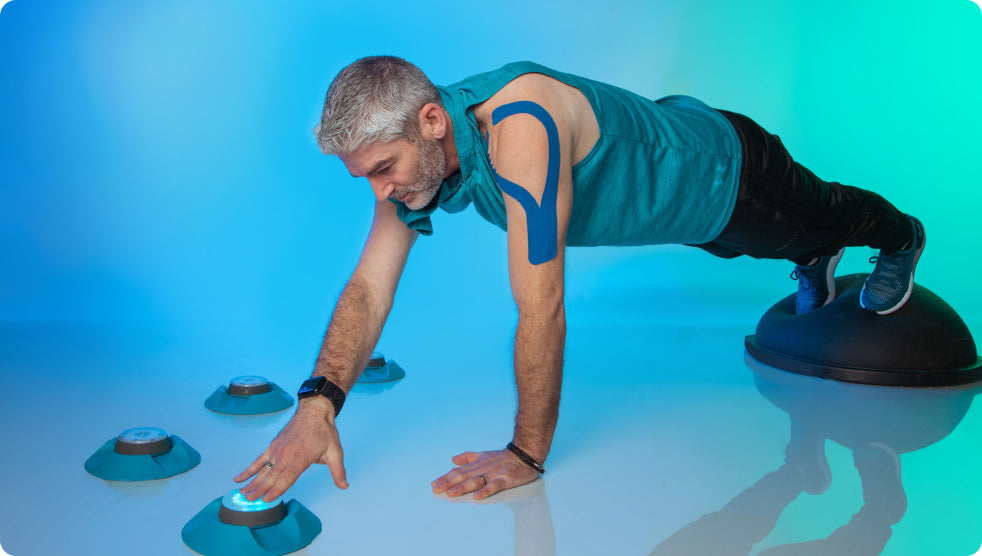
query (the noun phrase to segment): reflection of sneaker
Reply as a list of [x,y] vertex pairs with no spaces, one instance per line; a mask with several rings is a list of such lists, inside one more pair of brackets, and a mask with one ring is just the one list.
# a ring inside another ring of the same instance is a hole
[[810,494],[817,495],[826,491],[831,483],[831,471],[825,451],[826,438],[818,433],[813,426],[805,424],[792,418],[790,439],[785,451],[785,466],[796,469],[802,478],[801,490]]
[[883,443],[873,441],[868,447],[855,450],[853,456],[855,466],[860,476],[864,502],[863,509],[889,525],[898,523],[906,512],[908,502],[902,482],[901,462],[895,449]]
[[914,233],[914,239],[908,248],[886,254],[881,250],[879,255],[869,260],[876,263],[874,270],[866,280],[860,296],[860,304],[865,310],[882,315],[891,313],[901,308],[910,297],[914,284],[914,270],[926,243],[924,228],[920,221],[910,215]]
[[791,277],[799,281],[796,299],[796,314],[803,314],[820,307],[834,299],[835,295],[835,286],[834,277],[835,269],[844,252],[844,248],[834,254],[821,257],[817,263],[809,266],[796,265],[795,270],[791,273]]

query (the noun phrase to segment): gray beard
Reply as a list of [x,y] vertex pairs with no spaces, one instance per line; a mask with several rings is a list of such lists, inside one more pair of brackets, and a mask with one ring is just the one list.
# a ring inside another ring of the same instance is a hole
[[412,210],[419,210],[429,205],[436,196],[442,184],[446,170],[446,158],[443,150],[437,141],[424,141],[418,144],[419,158],[417,172],[414,179],[414,186],[410,191],[417,194],[411,204],[407,203],[406,206]]

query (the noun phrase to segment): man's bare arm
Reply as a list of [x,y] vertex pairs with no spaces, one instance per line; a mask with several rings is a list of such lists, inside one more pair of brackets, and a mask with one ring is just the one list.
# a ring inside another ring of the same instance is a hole
[[[541,463],[549,453],[558,417],[565,337],[564,276],[565,237],[572,204],[571,168],[568,162],[571,142],[568,128],[560,117],[551,139],[542,120],[522,106],[514,107],[490,133],[490,154],[504,192],[508,221],[509,272],[512,291],[519,313],[515,342],[514,366],[519,405],[513,439],[515,445]],[[452,458],[457,468],[433,482],[433,491],[455,496],[472,491],[477,500],[534,480],[539,474],[509,450],[468,452]],[[555,168],[545,162],[557,157]],[[550,201],[549,183],[555,181]]]
[[376,216],[367,242],[354,272],[341,294],[332,317],[312,376],[324,376],[347,392],[358,378],[377,343],[392,305],[396,289],[417,233],[407,228],[396,216],[396,206],[387,200],[376,204]]
[[[324,376],[347,393],[356,381],[374,349],[392,305],[396,289],[411,248],[417,236],[397,219],[396,206],[387,200],[376,203],[375,217],[369,236],[355,270],[341,294],[333,314],[312,376]],[[300,401],[295,415],[268,447],[249,467],[234,479],[240,482],[256,477],[240,491],[250,500],[261,498],[270,501],[283,494],[311,464],[317,463],[329,465],[336,486],[347,489],[342,450],[336,427],[334,407],[325,397],[315,396]],[[273,467],[263,466],[268,461]]]

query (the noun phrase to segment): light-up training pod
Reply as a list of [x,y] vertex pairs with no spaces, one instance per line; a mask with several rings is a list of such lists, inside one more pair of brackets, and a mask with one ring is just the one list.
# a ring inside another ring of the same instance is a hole
[[237,489],[223,496],[218,516],[220,521],[226,524],[253,527],[262,527],[282,520],[288,514],[282,499],[278,498],[271,502],[265,502],[261,498],[254,501],[249,501]]
[[296,551],[310,544],[322,529],[320,519],[294,499],[285,504],[281,498],[268,502],[261,500],[249,501],[236,489],[222,497],[215,499],[189,521],[182,530],[182,539],[189,548],[206,556],[277,556]]
[[907,303],[894,313],[878,315],[867,312],[860,307],[858,299],[867,274],[854,274],[835,278],[837,297],[825,306],[801,315],[795,315],[795,294],[788,296],[768,310],[757,325],[756,334],[746,337],[745,345],[748,353],[759,362],[791,372],[842,381],[878,385],[931,387],[962,385],[982,380],[982,359],[977,356],[976,345],[968,328],[955,311],[939,297],[917,283]]
[[173,442],[163,429],[151,427],[128,429],[118,436],[114,449],[116,453],[127,455],[155,455],[167,452],[172,448]]
[[382,353],[378,352],[374,352],[357,382],[360,383],[377,383],[395,381],[404,378],[406,373],[394,360],[387,361]]
[[268,413],[284,410],[292,406],[294,402],[293,397],[275,384],[260,376],[249,375],[236,377],[231,380],[228,386],[220,386],[205,402],[205,406],[212,411],[228,414],[245,415]]
[[85,470],[97,477],[108,480],[127,481],[139,481],[165,478],[185,472],[196,466],[200,461],[200,454],[175,435],[168,436],[163,429],[152,427],[142,427],[125,430],[116,437],[109,440],[86,461]]

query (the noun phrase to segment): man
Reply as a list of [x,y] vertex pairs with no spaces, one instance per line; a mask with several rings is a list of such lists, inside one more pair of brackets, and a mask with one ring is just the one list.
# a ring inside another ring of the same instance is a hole
[[372,57],[358,60],[340,72],[329,89],[317,135],[322,151],[339,156],[353,177],[367,177],[377,199],[372,227],[358,264],[337,303],[311,380],[305,382],[296,414],[261,456],[234,480],[254,479],[241,490],[249,498],[270,500],[282,494],[312,463],[328,464],[337,487],[348,487],[335,420],[345,396],[360,374],[378,340],[411,247],[419,235],[434,233],[429,216],[438,206],[454,213],[473,203],[481,216],[507,231],[510,284],[519,314],[513,356],[519,405],[512,440],[504,450],[462,453],[451,460],[458,466],[432,483],[433,492],[456,496],[473,492],[476,500],[534,480],[544,469],[558,416],[565,332],[564,297],[564,258],[566,245],[631,245],[677,243],[695,245],[722,257],[784,258],[794,261],[799,286],[796,307],[799,313],[817,309],[835,297],[833,272],[845,246],[866,245],[880,249],[877,264],[861,294],[862,306],[881,315],[900,309],[912,291],[914,267],[925,244],[923,226],[872,192],[821,180],[791,159],[780,141],[740,114],[714,110],[692,98],[677,96],[651,101],[618,88],[522,61],[445,88],[435,88],[418,68],[396,57]]

